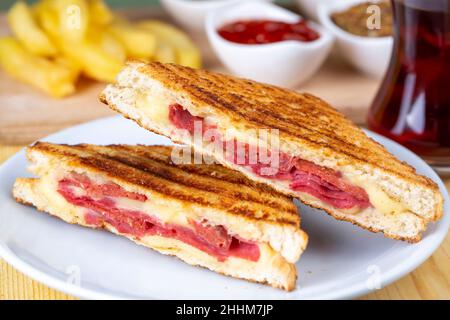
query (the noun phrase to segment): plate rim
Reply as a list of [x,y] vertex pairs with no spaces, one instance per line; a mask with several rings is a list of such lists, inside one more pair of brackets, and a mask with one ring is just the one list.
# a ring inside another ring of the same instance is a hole
[[[450,197],[442,180],[432,168],[423,160],[417,155],[408,149],[394,141],[362,127],[362,129],[367,135],[380,143],[384,140],[415,158],[421,165],[426,167],[431,170],[432,180],[438,184],[440,191],[444,197],[444,213],[442,218],[437,222],[439,225],[436,229],[435,233],[427,236],[434,238],[432,242],[427,243],[426,247],[421,248],[409,259],[386,272],[383,272],[381,277],[382,289],[393,282],[410,273],[422,264],[437,250],[444,240],[448,232],[450,225]],[[80,286],[66,282],[56,277],[50,275],[22,259],[11,251],[3,242],[0,242],[0,257],[19,271],[39,282],[52,288],[76,297],[86,299],[99,299],[103,300],[122,299],[132,299],[130,296],[101,292],[97,290]],[[377,290],[368,288],[363,282],[356,282],[344,288],[340,288],[328,294],[322,294],[320,298],[313,297],[311,298],[306,297],[303,299],[348,299],[361,296]],[[110,116],[86,122],[60,130],[39,140],[40,141],[49,141],[61,135],[70,130],[79,130],[86,126],[94,126],[103,123],[123,118],[120,116]],[[0,165],[0,173],[3,168],[11,163],[16,161],[25,156],[25,147],[24,147]],[[150,297],[146,298],[158,300],[158,297]]]

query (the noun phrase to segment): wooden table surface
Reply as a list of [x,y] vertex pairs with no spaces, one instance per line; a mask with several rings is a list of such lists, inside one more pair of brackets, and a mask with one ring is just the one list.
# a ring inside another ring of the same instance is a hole
[[[446,239],[440,247],[429,259],[413,272],[393,283],[362,298],[363,299],[450,299],[450,235],[447,235]],[[70,300],[75,298],[50,288],[26,276],[12,267],[4,261],[0,259],[0,300],[5,299],[55,299]],[[12,146],[0,145],[0,163],[19,150],[23,146]],[[447,189],[450,193],[450,178],[446,182]]]

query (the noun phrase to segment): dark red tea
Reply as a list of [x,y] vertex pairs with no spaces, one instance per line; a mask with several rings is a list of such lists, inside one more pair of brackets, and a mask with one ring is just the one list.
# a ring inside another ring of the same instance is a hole
[[394,29],[395,44],[390,65],[382,85],[373,103],[368,119],[369,128],[399,142],[420,155],[435,166],[450,167],[450,12],[450,0],[392,0],[395,24]]

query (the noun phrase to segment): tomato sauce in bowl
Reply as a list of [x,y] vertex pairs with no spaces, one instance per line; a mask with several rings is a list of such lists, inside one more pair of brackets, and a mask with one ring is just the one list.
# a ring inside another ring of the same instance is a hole
[[320,37],[319,33],[310,27],[309,27],[307,22],[303,20],[293,23],[271,20],[242,20],[228,23],[218,29],[218,32],[221,37],[229,41],[242,44],[264,44],[292,40],[306,42],[310,42],[316,40]]

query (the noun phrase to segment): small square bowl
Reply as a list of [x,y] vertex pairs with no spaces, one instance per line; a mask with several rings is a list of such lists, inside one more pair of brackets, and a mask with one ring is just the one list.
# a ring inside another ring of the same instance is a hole
[[352,34],[342,29],[332,21],[331,15],[335,12],[343,11],[356,4],[367,2],[364,0],[347,0],[344,2],[323,3],[318,6],[318,14],[320,23],[333,34],[336,39],[337,46],[340,53],[347,61],[357,69],[370,76],[377,79],[382,78],[386,71],[389,64],[393,45],[393,36],[381,37],[365,37]]
[[[161,3],[171,16],[183,27],[191,31],[199,32],[203,32],[205,19],[208,12],[233,3],[238,3],[247,1],[249,0],[205,0],[201,1],[197,0],[161,0]],[[267,2],[274,1],[272,0],[258,0]]]
[[333,43],[333,37],[326,29],[315,23],[308,22],[309,26],[319,33],[320,37],[312,42],[304,42],[292,40],[263,44],[254,44],[250,45],[231,42],[221,37],[216,30],[225,24],[240,20],[266,19],[293,23],[299,21],[302,17],[290,11],[269,3],[249,1],[243,3],[231,5],[209,13],[206,18],[205,29],[211,45],[222,63],[236,75],[262,82],[290,88],[294,88],[309,79],[320,67],[328,55]]

